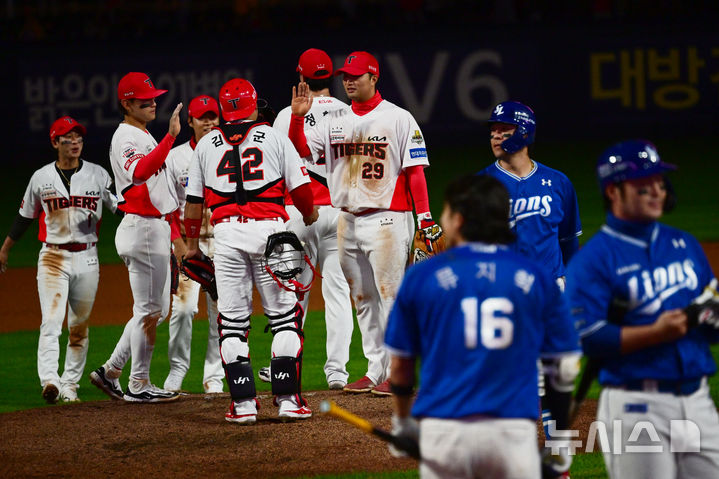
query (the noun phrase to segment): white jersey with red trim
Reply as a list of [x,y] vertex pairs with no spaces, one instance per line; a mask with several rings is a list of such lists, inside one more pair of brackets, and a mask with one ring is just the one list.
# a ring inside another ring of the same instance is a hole
[[337,110],[329,114],[327,120],[320,123],[319,128],[306,131],[307,143],[312,153],[312,158],[315,163],[325,155],[328,183],[333,205],[354,212],[370,209],[389,209],[399,211],[412,211],[412,201],[407,177],[403,170],[409,166],[429,166],[424,139],[416,121],[410,113],[386,100],[382,100],[373,110],[362,116],[356,114],[351,110]]
[[[349,105],[333,97],[321,96],[313,97],[313,102],[309,112],[305,116],[304,126],[305,134],[310,130],[319,129],[322,122],[329,117],[330,113],[336,111],[341,110],[346,112],[350,110]],[[315,205],[329,205],[331,202],[327,181],[326,162],[323,158],[318,158],[315,163],[306,162],[310,175]],[[274,122],[273,127],[279,130],[282,134],[287,135],[289,130],[291,115],[291,107],[289,106],[279,112]]]
[[[191,140],[171,149],[165,162],[168,172],[173,180],[178,197],[181,233],[185,236],[184,225],[184,211],[186,203],[186,189],[188,182],[190,166],[194,149],[197,143]],[[210,223],[210,213],[209,208],[203,208],[203,213],[200,237],[204,237],[213,234],[213,228]]]
[[81,160],[79,166],[70,179],[70,191],[68,191],[53,162],[41,168],[34,173],[28,185],[18,213],[25,218],[39,218],[39,240],[50,244],[87,243],[97,242],[99,228],[101,221],[103,204],[114,212],[117,207],[117,199],[111,190],[112,178],[104,168],[96,164]]
[[[229,216],[239,215],[251,218],[289,217],[284,207],[284,197],[286,193],[310,181],[308,173],[290,140],[266,123],[243,122],[238,124],[230,124],[215,128],[198,142],[191,163],[186,194],[205,198],[205,204],[211,208],[213,221]],[[242,191],[237,191],[238,171],[242,176]],[[237,165],[236,157],[241,161]],[[236,145],[237,153],[233,151]]]
[[125,212],[148,216],[159,216],[173,212],[178,206],[177,192],[169,175],[164,165],[145,182],[137,184],[133,181],[133,175],[139,160],[151,152],[158,144],[149,132],[125,123],[120,123],[112,138],[110,150],[110,160],[115,180],[117,195],[120,209]]

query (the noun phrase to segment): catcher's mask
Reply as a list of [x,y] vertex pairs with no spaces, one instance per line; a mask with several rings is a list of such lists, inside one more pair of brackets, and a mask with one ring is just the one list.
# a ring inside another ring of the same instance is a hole
[[[281,288],[296,293],[301,301],[305,293],[309,291],[315,278],[318,274],[295,233],[290,231],[283,231],[269,235],[263,259],[264,267]],[[305,270],[308,265],[312,275],[305,285],[297,279]]]

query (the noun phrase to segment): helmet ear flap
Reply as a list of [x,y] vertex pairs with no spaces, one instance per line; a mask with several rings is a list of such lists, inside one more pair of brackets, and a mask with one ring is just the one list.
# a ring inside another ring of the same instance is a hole
[[504,141],[501,145],[502,149],[506,152],[511,154],[519,151],[528,145],[527,140],[529,135],[527,129],[521,125],[517,125],[516,129],[512,136]]

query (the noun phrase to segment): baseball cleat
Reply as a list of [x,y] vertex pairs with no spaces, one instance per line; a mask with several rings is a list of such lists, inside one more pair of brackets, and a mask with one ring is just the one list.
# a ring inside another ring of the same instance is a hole
[[381,396],[392,396],[392,393],[390,387],[389,379],[388,379],[378,385],[371,390],[372,394],[378,395]]
[[362,393],[369,392],[375,387],[375,383],[365,375],[362,378],[352,383],[346,385],[343,389],[344,391],[352,393]]
[[184,378],[174,374],[170,373],[166,379],[162,388],[168,391],[180,392],[182,388],[182,383]]
[[264,382],[270,383],[271,381],[271,374],[270,367],[262,367],[258,372],[258,377]]
[[231,400],[229,409],[225,416],[226,421],[244,425],[250,425],[256,423],[257,412],[259,408],[259,404],[255,398],[250,400],[245,400],[237,402]]
[[57,400],[59,393],[58,387],[51,383],[47,383],[43,388],[42,392],[42,396],[48,404],[53,404],[57,403]]
[[280,396],[276,396],[273,401],[275,404],[279,406],[279,411],[278,416],[281,421],[289,421],[307,419],[312,416],[312,410],[306,405],[307,403],[303,399],[299,403],[297,395],[284,395]]
[[173,401],[179,398],[179,394],[173,391],[169,391],[156,387],[148,381],[143,383],[138,391],[132,391],[132,385],[129,385],[123,397],[126,402],[148,403],[167,402]]
[[65,385],[61,387],[60,395],[60,399],[64,402],[80,402],[79,398],[76,391],[76,386]]
[[118,379],[116,378],[111,378],[107,377],[104,367],[101,367],[90,373],[89,377],[91,383],[107,394],[111,399],[122,400],[124,395]]
[[338,380],[328,381],[328,386],[330,390],[343,390],[346,385],[345,381]]

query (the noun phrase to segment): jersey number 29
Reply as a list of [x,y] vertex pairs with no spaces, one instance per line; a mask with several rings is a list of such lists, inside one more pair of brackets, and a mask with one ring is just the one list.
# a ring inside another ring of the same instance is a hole
[[513,304],[509,299],[502,297],[493,297],[485,299],[479,304],[478,298],[473,297],[461,299],[461,306],[464,317],[465,346],[469,349],[476,349],[479,329],[482,345],[488,349],[504,349],[511,345],[513,340],[514,325],[510,318],[506,316],[513,312]]

